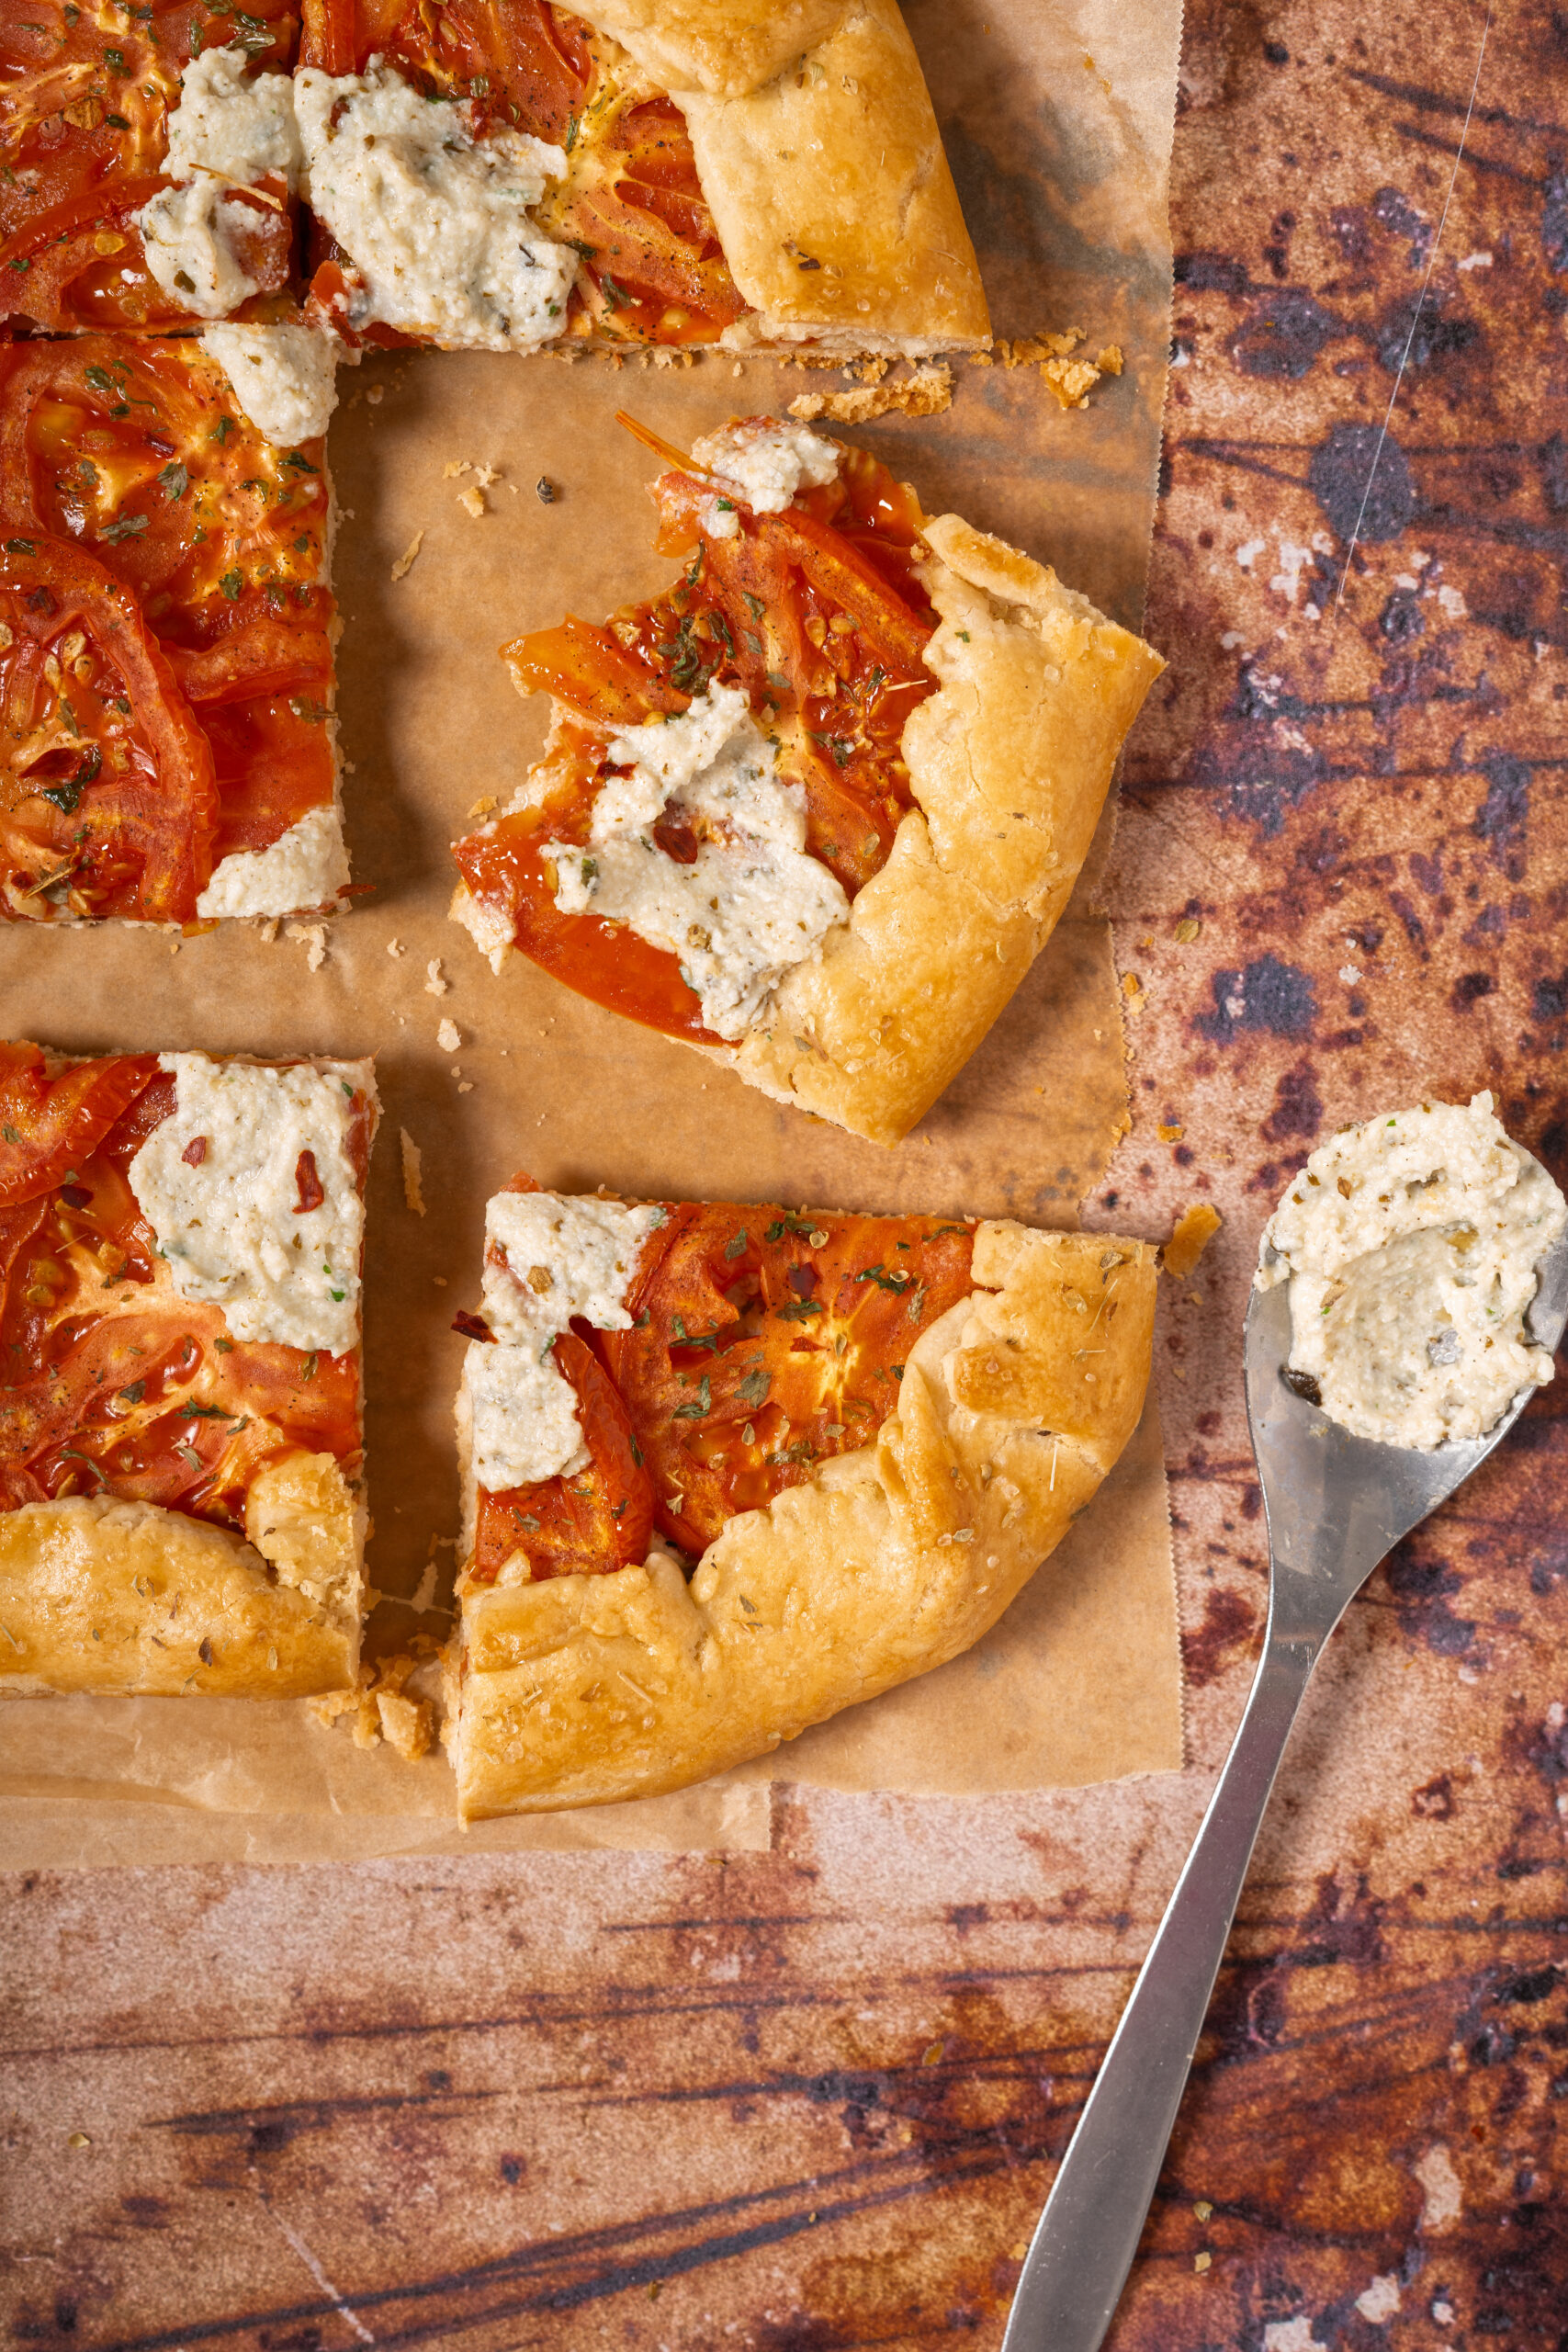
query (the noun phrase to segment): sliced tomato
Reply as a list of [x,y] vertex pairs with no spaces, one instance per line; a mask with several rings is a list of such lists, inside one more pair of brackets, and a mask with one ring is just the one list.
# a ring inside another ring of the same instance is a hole
[[631,1330],[600,1333],[598,1340],[626,1409],[658,1497],[657,1526],[687,1554],[701,1554],[728,1519],[810,1477],[819,1462],[869,1444],[895,1406],[904,1365],[919,1337],[972,1289],[973,1230],[965,1225],[913,1217],[799,1216],[778,1206],[705,1204],[671,1216],[664,1248],[646,1259],[626,1303],[637,1318]]
[[[0,353],[0,517],[9,534],[40,531],[80,543],[137,592],[158,635],[185,654],[209,656],[194,693],[203,701],[263,691],[265,677],[279,675],[278,639],[283,632],[299,638],[300,670],[328,667],[332,605],[321,585],[328,513],[322,443],[279,451],[243,415],[223,371],[195,341],[91,335],[62,342],[21,344]],[[262,653],[247,650],[252,637],[262,639]]]
[[200,717],[213,751],[221,810],[213,854],[215,863],[236,852],[260,850],[270,846],[311,809],[331,805],[335,791],[334,765],[328,724],[331,679],[306,680],[302,693],[201,707]]
[[535,963],[591,1001],[665,1034],[708,1045],[721,1042],[704,1025],[700,1000],[682,978],[677,956],[641,939],[626,926],[586,914],[562,913],[556,906],[553,867],[541,853],[545,841],[570,837],[558,830],[558,820],[577,823],[581,839],[586,820],[586,801],[574,820],[555,803],[503,817],[486,831],[456,843],[453,854],[470,893],[482,909],[509,923],[515,945]]
[[[599,330],[623,339],[666,343],[712,342],[749,308],[733,282],[699,181],[685,120],[671,98],[660,96],[615,110],[575,175],[578,185],[551,217],[550,226],[584,248],[585,275],[592,292],[590,307]],[[591,142],[596,119],[592,99],[584,118]]]
[[6,763],[0,770],[0,883],[4,912],[13,919],[40,921],[113,916],[149,921],[190,920],[210,871],[219,806],[211,751],[130,592],[92,558],[59,539],[12,537],[0,553],[0,614],[6,635],[0,652],[0,713]]
[[577,1394],[579,1418],[591,1464],[581,1473],[499,1493],[480,1491],[473,1577],[491,1583],[507,1560],[523,1552],[535,1581],[563,1575],[606,1572],[647,1559],[654,1519],[654,1492],[623,1402],[592,1349],[578,1334],[567,1332],[555,1341],[556,1363]]
[[[0,250],[0,316],[25,318],[37,326],[59,332],[83,329],[159,330],[193,323],[195,313],[159,285],[148,267],[136,212],[170,183],[158,176],[109,184],[33,217]],[[290,281],[295,226],[282,177],[269,175],[259,194],[235,187],[224,198],[225,234],[238,265],[256,288],[231,314],[240,320],[265,319]]]
[[[140,1147],[174,1105],[174,1081],[145,1056],[85,1066],[68,1075],[92,1095],[94,1120],[73,1133],[73,1157],[51,1189],[0,1214],[0,1510],[73,1493],[111,1492],[242,1526],[245,1494],[258,1468],[292,1452],[331,1452],[350,1476],[357,1472],[359,1391],[356,1359],[231,1340],[220,1309],[179,1299],[129,1185],[128,1170]],[[141,1074],[140,1087],[107,1130],[92,1136],[116,1095],[127,1092],[127,1069]],[[358,1101],[349,1150],[362,1167],[367,1143],[368,1109]],[[26,1071],[14,1048],[6,1071]]]
[[658,712],[677,712],[686,707],[691,695],[672,686],[650,641],[652,630],[639,607],[620,622],[636,650],[622,642],[610,629],[570,617],[554,628],[529,633],[500,649],[522,693],[547,692],[592,724],[608,730],[641,725]]
[[555,145],[563,143],[582,104],[591,68],[585,25],[539,0],[452,0],[438,9],[410,0],[305,0],[300,62],[339,75],[362,72],[372,55],[379,55],[428,94],[471,98],[482,119],[510,124]]
[[127,1056],[79,1063],[48,1079],[42,1051],[30,1045],[0,1043],[0,1207],[9,1208],[51,1192],[68,1171],[89,1156],[158,1073],[154,1056]]

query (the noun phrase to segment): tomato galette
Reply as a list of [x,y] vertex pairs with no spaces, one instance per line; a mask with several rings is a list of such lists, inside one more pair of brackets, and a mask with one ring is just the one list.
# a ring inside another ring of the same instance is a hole
[[308,285],[295,266],[296,206],[302,196],[314,214],[307,262],[310,314],[350,341],[403,339],[524,352],[563,338],[916,354],[982,345],[989,334],[984,296],[923,78],[895,0],[803,0],[766,12],[750,0],[707,0],[671,10],[658,0],[604,0],[576,13],[533,0],[304,0],[304,24],[277,0],[254,0],[254,10],[119,0],[0,0],[0,56],[7,71],[0,185],[0,317],[47,329],[160,329],[195,320],[294,320]]
[[0,1695],[51,1691],[295,1696],[352,1683],[358,1658],[364,1527],[359,1320],[364,1183],[378,1107],[369,1062],[256,1063],[182,1053],[71,1061],[16,1044],[0,1046]]
[[[167,922],[331,908],[349,881],[338,800],[333,660],[338,624],[328,583],[330,492],[321,438],[270,440],[252,420],[223,364],[196,339],[86,335],[0,348],[0,916],[20,922],[122,920]],[[227,362],[242,382],[248,366],[241,350]],[[251,331],[235,325],[212,332],[243,340]]]
[[954,1657],[988,1630],[1094,1494],[1137,1424],[1149,1370],[1156,1278],[1152,1248],[1102,1234],[1038,1232],[1015,1224],[789,1211],[778,1205],[622,1202],[542,1193],[525,1176],[488,1204],[482,1312],[457,1317],[468,1340],[457,1414],[466,1519],[447,1727],[463,1818],[615,1801],[675,1789],[768,1750],[818,1721]]
[[248,0],[244,9],[194,0],[0,0],[0,51],[6,85],[0,149],[0,318],[51,330],[152,330],[234,315],[252,321],[298,315],[293,281],[299,153],[290,75],[299,23],[288,0]]
[[554,718],[546,754],[502,814],[455,845],[462,881],[452,910],[496,965],[514,947],[593,1001],[728,1060],[747,1081],[880,1142],[907,1134],[969,1056],[1021,981],[1065,907],[1093,836],[1122,741],[1161,660],[1031,559],[952,515],[926,519],[912,492],[866,453],[793,424],[750,417],[705,439],[654,483],[661,552],[689,558],[672,587],[597,626],[571,618],[503,648],[521,692],[550,694]]

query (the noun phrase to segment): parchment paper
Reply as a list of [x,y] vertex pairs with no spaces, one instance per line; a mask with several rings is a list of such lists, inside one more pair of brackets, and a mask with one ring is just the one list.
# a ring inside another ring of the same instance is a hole
[[[340,701],[354,875],[371,891],[328,928],[326,961],[310,972],[309,942],[232,925],[191,940],[112,930],[0,936],[0,1029],[79,1051],[175,1047],[377,1056],[385,1116],[371,1176],[366,1278],[371,1580],[385,1596],[412,1595],[433,1558],[448,1596],[457,1514],[450,1408],[463,1343],[446,1329],[454,1307],[477,1298],[484,1199],[521,1166],[551,1186],[1071,1222],[1125,1123],[1122,1035],[1109,934],[1091,895],[1109,823],[1067,919],[989,1040],[912,1137],[890,1152],[772,1103],[669,1043],[577,1000],[518,958],[496,980],[445,912],[454,876],[446,849],[482,795],[503,800],[543,737],[544,709],[515,698],[495,647],[569,609],[594,618],[671,575],[651,548],[650,459],[612,420],[623,406],[682,447],[733,413],[782,409],[801,391],[836,389],[839,375],[705,356],[689,368],[429,353],[377,359],[349,377],[329,446],[343,513],[335,572],[344,616]],[[1180,1765],[1179,1665],[1158,1425],[1152,1410],[1122,1464],[1025,1596],[970,1657],[841,1717],[734,1779],[648,1804],[486,1825],[464,1838],[451,1826],[451,1779],[438,1756],[412,1767],[310,1724],[301,1706],[224,1701],[31,1700],[0,1708],[0,1861],[13,1867],[223,1858],[254,1861],[558,1846],[765,1847],[771,1774],[845,1788],[957,1793],[1088,1781]],[[917,0],[908,9],[1002,336],[1077,326],[1126,356],[1083,412],[1065,413],[1032,369],[962,367],[950,413],[857,426],[854,434],[917,482],[928,512],[951,507],[1046,559],[1117,618],[1139,623],[1153,512],[1170,298],[1166,200],[1180,2]],[[447,1617],[384,1600],[370,1626],[373,1650],[446,1631]],[[403,1203],[399,1129],[423,1152],[425,1217]],[[460,459],[499,470],[478,520],[457,502],[477,477],[445,472]],[[418,557],[397,582],[391,567],[423,531]],[[461,1033],[453,1055],[435,1043],[444,1018]],[[426,992],[433,957],[448,992]]]

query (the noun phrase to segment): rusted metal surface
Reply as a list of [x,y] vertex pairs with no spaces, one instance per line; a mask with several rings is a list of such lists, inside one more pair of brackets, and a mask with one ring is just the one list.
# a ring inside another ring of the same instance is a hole
[[[1467,121],[1485,17],[1479,10],[1207,4],[1190,15],[1175,191],[1178,368],[1148,627],[1174,661],[1133,753],[1113,888],[1132,996],[1137,1120],[1095,1214],[1153,1233],[1201,1193],[1226,1215],[1219,1244],[1167,1307],[1161,1371],[1189,1650],[1190,1768],[1181,1778],[975,1806],[783,1796],[773,1854],[716,1860],[585,1855],[297,1871],[170,1871],[11,1883],[5,2315],[14,2343],[83,2347],[723,2346],[784,2352],[998,2342],[1022,2243],[1237,1717],[1260,1621],[1264,1546],[1241,1413],[1238,1329],[1248,1263],[1264,1209],[1320,1133],[1383,1102],[1492,1086],[1517,1133],[1568,1173],[1568,831],[1562,806],[1568,528],[1568,28],[1541,0],[1497,15]],[[1469,1489],[1380,1571],[1334,1646],[1291,1751],[1131,2292],[1111,2339],[1118,2352],[1568,2344],[1568,1894],[1559,1799],[1568,1803],[1568,1458],[1562,1399],[1549,1392]]]

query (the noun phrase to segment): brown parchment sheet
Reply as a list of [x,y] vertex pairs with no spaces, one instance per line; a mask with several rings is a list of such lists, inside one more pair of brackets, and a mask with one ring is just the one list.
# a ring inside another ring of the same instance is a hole
[[[913,1136],[891,1152],[769,1102],[682,1048],[580,1001],[517,957],[497,979],[446,913],[454,877],[446,849],[483,797],[504,800],[544,738],[545,708],[515,697],[496,646],[569,610],[594,618],[668,581],[675,567],[652,552],[651,458],[613,422],[622,407],[681,447],[726,419],[844,385],[840,373],[705,356],[689,367],[453,354],[383,355],[346,376],[328,446],[342,512],[334,573],[344,616],[339,702],[353,872],[369,892],[320,942],[242,923],[186,940],[122,929],[0,935],[0,1030],[80,1052],[150,1048],[376,1056],[384,1114],[371,1173],[366,1265],[366,1350],[374,1651],[446,1632],[458,1507],[450,1408],[463,1343],[447,1326],[478,1295],[484,1200],[521,1167],[549,1187],[1071,1223],[1124,1125],[1125,1085],[1116,973],[1092,888],[1110,819],[1066,919],[989,1039]],[[450,1774],[438,1754],[412,1766],[313,1724],[298,1703],[39,1699],[0,1706],[0,1864],[12,1867],[222,1859],[254,1861],[558,1847],[765,1848],[771,1777],[931,1794],[1077,1784],[1180,1765],[1180,1679],[1163,1467],[1153,1407],[1122,1464],[1026,1594],[971,1656],[820,1727],[757,1767],[670,1799],[455,1829]],[[1068,413],[1032,368],[957,365],[952,410],[857,425],[852,434],[916,483],[928,513],[953,509],[1030,550],[1129,626],[1140,622],[1165,389],[1170,260],[1165,201],[1180,27],[1179,1],[914,0],[908,11],[1002,337],[1082,327],[1089,353],[1116,342],[1126,366]],[[404,1204],[399,1130],[422,1152],[424,1217]],[[455,465],[495,469],[477,517],[458,502],[480,479]]]

